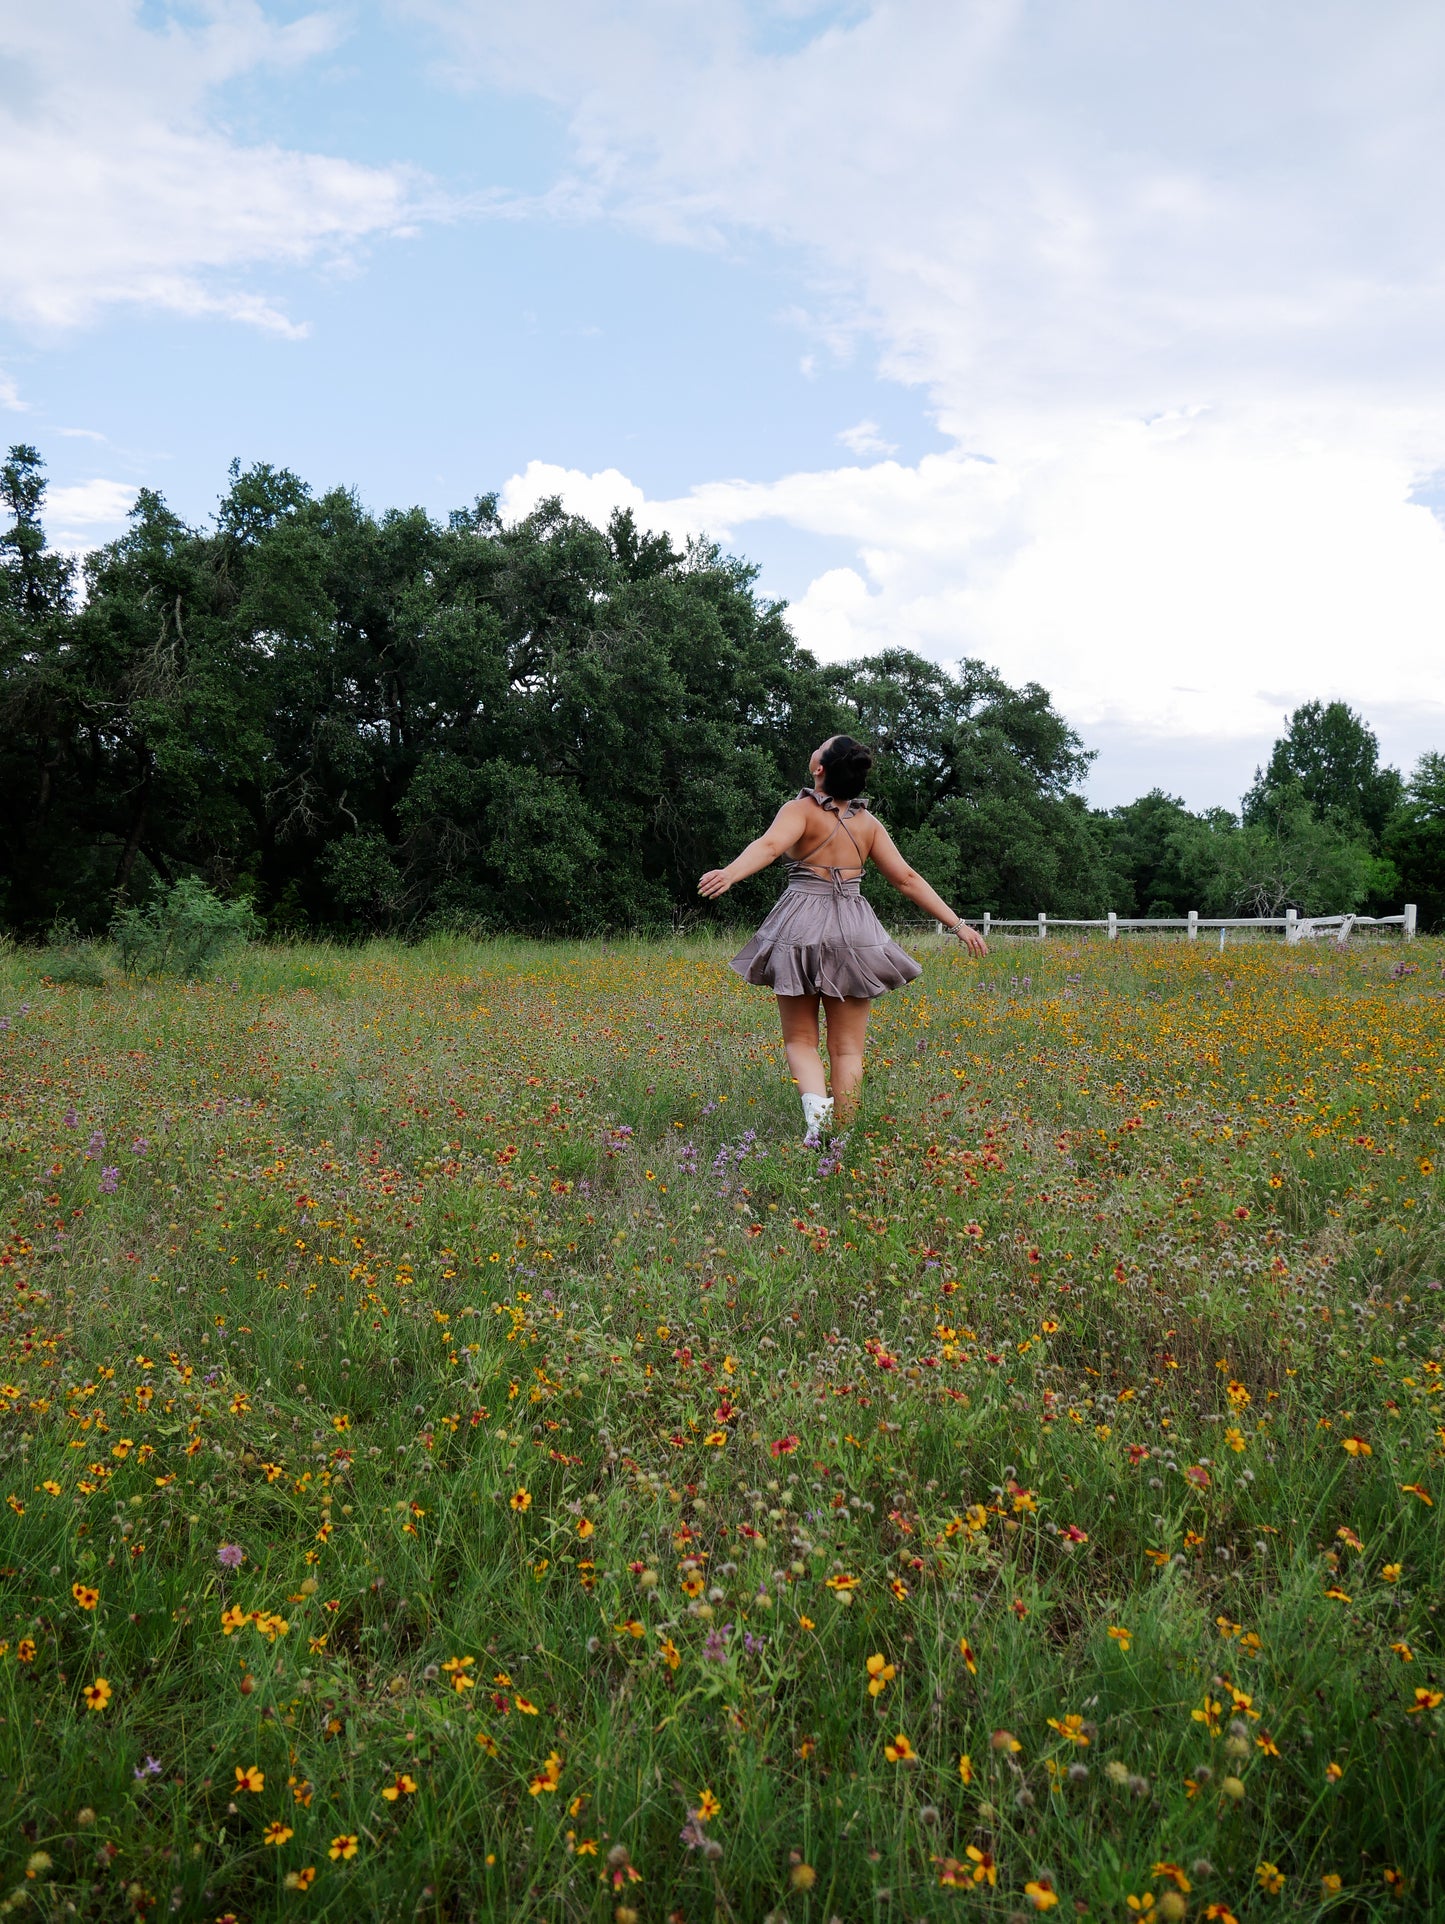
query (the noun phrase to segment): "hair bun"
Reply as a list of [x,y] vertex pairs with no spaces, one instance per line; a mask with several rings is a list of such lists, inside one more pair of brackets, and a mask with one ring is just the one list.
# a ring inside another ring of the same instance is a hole
[[850,736],[838,734],[821,751],[824,790],[833,799],[850,800],[862,795],[874,760],[873,751]]

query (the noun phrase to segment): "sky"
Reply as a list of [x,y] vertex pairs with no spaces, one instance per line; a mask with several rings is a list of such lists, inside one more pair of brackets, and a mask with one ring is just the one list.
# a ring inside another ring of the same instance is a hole
[[649,526],[709,535],[756,562],[803,644],[830,661],[904,645],[943,663],[980,656],[1014,682],[1040,681],[1096,754],[1087,792],[1109,806],[1159,785],[1197,807],[1235,804],[1293,706],[1340,697],[1364,713],[1399,766],[1445,744],[1445,9],[1428,0],[836,0],[342,0],[0,0],[0,437],[37,444],[49,466],[51,538],[76,550],[114,538],[142,484],[198,525],[213,512],[232,458],[289,466],[317,488],[346,483],[375,509],[419,503],[438,514],[495,490],[511,518],[553,493],[594,519],[625,503]]

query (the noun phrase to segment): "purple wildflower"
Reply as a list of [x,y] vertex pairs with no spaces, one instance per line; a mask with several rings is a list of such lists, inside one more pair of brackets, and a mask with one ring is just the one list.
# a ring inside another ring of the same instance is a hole
[[65,1127],[73,1129],[78,1127],[80,1119],[78,1112],[73,1104],[71,1104],[62,1120]]
[[86,1159],[95,1159],[104,1151],[106,1139],[103,1131],[98,1129],[92,1133],[85,1153]]
[[119,1180],[119,1166],[103,1166],[99,1186],[101,1193],[108,1195],[116,1193]]
[[148,1754],[141,1765],[134,1767],[133,1775],[136,1780],[143,1780],[148,1777],[161,1775],[164,1767],[159,1760]]
[[703,1654],[706,1660],[717,1663],[724,1662],[727,1652],[727,1644],[732,1628],[731,1623],[709,1631],[705,1640]]
[[232,1570],[239,1568],[246,1555],[241,1545],[232,1543],[223,1543],[217,1550],[218,1561],[225,1567]]
[[137,1137],[132,1144],[132,1154],[143,1157],[148,1153],[149,1143],[145,1137]]

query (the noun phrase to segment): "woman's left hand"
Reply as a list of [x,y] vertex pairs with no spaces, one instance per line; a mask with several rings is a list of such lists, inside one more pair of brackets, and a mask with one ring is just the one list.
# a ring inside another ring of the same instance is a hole
[[725,893],[732,885],[725,869],[715,869],[707,872],[701,877],[698,886],[698,892],[706,898],[713,899]]

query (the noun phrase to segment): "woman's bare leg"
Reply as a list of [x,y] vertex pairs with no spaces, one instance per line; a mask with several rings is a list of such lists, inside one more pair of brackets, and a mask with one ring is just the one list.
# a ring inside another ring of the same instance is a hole
[[827,1042],[832,1092],[835,1102],[835,1121],[840,1127],[849,1125],[856,1111],[863,1070],[864,1050],[871,1003],[868,999],[823,997],[827,1027]]
[[818,995],[783,995],[779,994],[777,1000],[789,1068],[801,1095],[827,1096],[827,1082],[819,1051]]

